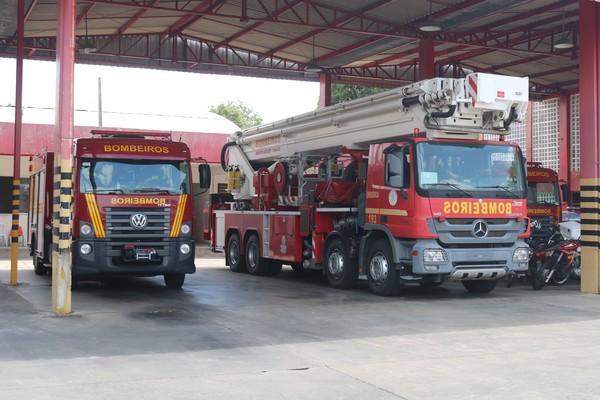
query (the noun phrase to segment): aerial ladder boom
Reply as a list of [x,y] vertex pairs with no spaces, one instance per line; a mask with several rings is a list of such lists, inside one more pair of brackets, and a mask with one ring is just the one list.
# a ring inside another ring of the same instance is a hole
[[[353,149],[365,149],[373,142],[392,141],[397,137],[414,133],[426,133],[429,138],[479,139],[481,134],[508,135],[511,123],[523,121],[527,107],[529,86],[527,78],[478,73],[472,73],[463,78],[436,78],[425,80],[392,90],[327,107],[276,122],[234,133],[224,148],[223,155],[228,154],[228,165],[234,165],[246,176],[252,176],[257,166],[268,166],[280,159],[301,154],[317,153],[324,156],[338,153],[342,146]],[[244,197],[251,196],[254,191],[247,178],[240,192]]]

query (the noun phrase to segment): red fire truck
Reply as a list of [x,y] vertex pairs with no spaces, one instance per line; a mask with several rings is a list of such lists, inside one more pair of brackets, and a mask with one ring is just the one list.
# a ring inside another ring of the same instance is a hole
[[[96,277],[106,275],[163,276],[167,287],[179,288],[183,285],[186,274],[195,272],[193,229],[193,199],[191,193],[191,162],[189,148],[183,143],[172,141],[169,133],[161,132],[95,130],[90,138],[81,138],[74,141],[72,225],[72,271],[74,282],[83,277]],[[46,153],[32,158],[30,169],[30,209],[29,213],[30,247],[36,274],[45,274],[51,266],[52,232],[53,165],[54,159],[53,153]],[[208,165],[201,165],[201,176],[206,176]]]
[[548,238],[552,231],[551,228],[557,226],[562,220],[562,212],[566,207],[566,203],[568,196],[568,188],[566,184],[560,185],[558,173],[552,169],[543,167],[541,163],[533,162],[528,162],[527,176],[528,186],[528,213],[531,223],[531,239],[534,240]]
[[528,235],[525,163],[519,147],[500,140],[483,140],[484,135],[507,135],[511,123],[522,119],[528,99],[528,79],[485,74],[470,74],[464,79],[437,78],[308,113],[234,134],[222,150],[222,165],[227,172],[233,201],[217,201],[210,234],[214,251],[224,251],[227,264],[233,272],[247,271],[255,275],[276,275],[285,263],[296,269],[321,269],[334,288],[351,288],[361,276],[366,276],[371,292],[380,295],[394,295],[406,282],[435,287],[447,280],[461,281],[469,292],[491,292],[501,277],[527,273],[528,247],[524,240]]

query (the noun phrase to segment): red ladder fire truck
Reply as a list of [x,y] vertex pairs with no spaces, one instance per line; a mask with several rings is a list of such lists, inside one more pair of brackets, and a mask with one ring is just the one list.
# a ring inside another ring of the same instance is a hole
[[222,199],[214,206],[210,236],[214,251],[224,251],[227,265],[235,272],[247,271],[255,275],[275,275],[285,263],[296,269],[321,269],[334,288],[350,288],[365,274],[371,291],[379,295],[394,295],[405,282],[435,287],[447,280],[461,281],[469,292],[490,292],[501,277],[526,273],[529,249],[524,240],[529,234],[526,197],[526,167],[519,147],[500,140],[483,140],[491,135],[501,138],[508,133],[512,122],[522,120],[528,99],[528,79],[476,73],[463,79],[434,78],[382,93],[329,107],[234,134],[223,148],[221,165],[228,173],[231,199]]
[[[194,272],[193,207],[190,150],[184,143],[172,141],[170,133],[162,132],[98,130],[92,132],[93,137],[74,140],[72,226],[72,272],[74,281],[83,277],[113,275],[153,276],[163,275],[167,286],[177,288],[182,286],[186,274]],[[31,159],[30,180],[29,241],[36,274],[45,274],[52,262],[52,245],[53,153],[45,153]],[[206,177],[208,164],[200,164],[200,175]]]

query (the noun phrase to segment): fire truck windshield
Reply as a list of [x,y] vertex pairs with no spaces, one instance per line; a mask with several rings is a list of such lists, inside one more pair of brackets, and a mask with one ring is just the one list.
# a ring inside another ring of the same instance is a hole
[[556,206],[560,205],[559,198],[559,190],[557,184],[550,182],[528,182],[528,204],[549,205]]
[[525,182],[522,159],[519,151],[513,146],[497,144],[469,144],[421,142],[416,144],[416,179],[419,191],[424,195],[431,197],[485,197],[508,198],[523,198],[525,194]]
[[80,170],[80,193],[111,193],[126,194],[141,193],[154,194],[158,193],[165,194],[189,194],[189,169],[187,161],[126,160],[89,159],[82,159]]

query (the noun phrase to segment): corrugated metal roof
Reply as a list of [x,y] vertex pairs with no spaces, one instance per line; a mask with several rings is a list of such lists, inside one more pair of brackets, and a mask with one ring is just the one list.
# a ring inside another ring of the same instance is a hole
[[[315,75],[304,73],[304,66],[312,61],[335,72],[337,78],[345,74],[352,79],[373,83],[383,80],[395,80],[402,84],[401,76],[418,61],[418,44],[420,40],[430,38],[435,41],[436,62],[466,69],[472,68],[518,75],[533,75],[555,69],[562,72],[545,74],[534,80],[542,86],[557,90],[573,88],[571,82],[577,79],[577,69],[565,70],[577,63],[577,49],[558,51],[552,45],[566,32],[577,31],[578,0],[436,0],[431,3],[432,12],[429,16],[429,1],[391,0],[203,0],[176,1],[160,0],[107,0],[79,1],[77,9],[79,22],[76,34],[81,37],[89,36],[101,50],[95,54],[77,55],[81,61],[126,65],[143,65],[146,59],[146,66],[205,72],[209,68],[251,75],[255,74],[315,79]],[[55,36],[56,14],[56,0],[33,1],[26,25],[30,56],[51,57],[52,42],[44,38]],[[15,16],[16,0],[0,0],[0,34],[9,37],[14,34],[15,24],[5,23]],[[430,17],[443,28],[440,32],[427,34],[419,30],[419,26]],[[4,53],[10,55],[12,42],[5,40]],[[351,75],[347,68],[354,68]]]

